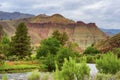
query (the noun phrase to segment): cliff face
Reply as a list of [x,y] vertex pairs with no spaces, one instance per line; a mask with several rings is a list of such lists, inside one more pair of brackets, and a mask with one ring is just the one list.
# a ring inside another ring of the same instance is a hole
[[82,24],[81,25],[82,21],[81,23],[76,23],[76,25],[74,31],[73,37],[74,41],[78,43],[80,47],[85,48],[91,45],[92,44],[96,43],[96,42],[106,38],[106,35],[101,31],[99,29],[94,23],[84,24],[86,23]]
[[86,24],[85,23],[81,21],[75,22],[71,20],[67,19],[60,15],[56,14],[55,15],[49,16],[39,16],[31,18],[26,19],[22,19],[15,21],[6,21],[0,22],[0,23],[3,27],[5,31],[7,34],[12,33],[8,36],[14,35],[13,34],[15,31],[15,26],[20,22],[24,21],[26,24],[28,28],[30,36],[31,36],[32,42],[35,45],[39,44],[40,41],[46,38],[52,34],[54,32],[52,31],[59,30],[61,32],[66,32],[68,35],[70,39],[70,41],[73,41],[78,43],[79,47],[83,48],[83,49],[98,41],[106,38],[107,37],[104,32],[101,31],[95,24],[96,23],[92,23]]
[[87,48],[85,47],[92,45],[90,44],[96,43],[96,42],[106,38],[106,36],[103,32],[99,30],[95,24],[93,23],[86,24],[82,22],[79,22],[75,23],[64,24],[58,23],[26,23],[27,27],[28,25],[29,32],[33,40],[33,43],[39,43],[39,41],[48,37],[49,36],[54,32],[52,31],[59,30],[61,32],[66,32],[68,35],[70,39],[70,41],[73,41],[78,43],[79,45],[79,47],[83,48]]

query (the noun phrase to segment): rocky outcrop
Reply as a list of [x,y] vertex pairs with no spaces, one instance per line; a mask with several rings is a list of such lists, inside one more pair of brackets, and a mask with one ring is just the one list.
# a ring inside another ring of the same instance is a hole
[[[74,22],[74,21],[68,19],[63,17],[62,15],[57,14],[50,16],[45,15],[39,16],[41,15],[31,18],[29,18],[17,20],[8,21],[4,22],[4,26],[5,24],[9,26],[9,28],[13,29],[12,33],[14,32],[15,26],[17,26],[18,23],[24,21],[26,24],[28,28],[30,36],[31,36],[32,42],[33,44],[38,45],[40,41],[46,38],[52,34],[54,32],[52,31],[59,30],[61,32],[66,32],[68,35],[70,39],[70,41],[74,41],[74,42],[78,43],[79,47],[83,48],[83,49],[89,46],[94,43],[96,43],[96,42],[106,38],[107,37],[105,33],[100,30],[95,24],[96,23],[89,23],[87,24],[81,21]],[[8,31],[5,27],[2,27],[6,30],[7,34],[9,34],[9,29]]]
[[96,43],[96,42],[106,38],[106,35],[101,31],[99,29],[94,23],[85,24],[85,23],[78,21],[80,22],[66,24],[58,23],[50,23],[52,22],[46,23],[26,23],[27,27],[28,25],[29,32],[33,40],[33,43],[39,43],[40,41],[41,40],[46,38],[52,34],[54,32],[52,31],[59,30],[61,32],[65,32],[69,35],[70,41],[73,41],[79,44],[79,47],[83,48],[87,48],[85,47],[92,45],[90,44]]

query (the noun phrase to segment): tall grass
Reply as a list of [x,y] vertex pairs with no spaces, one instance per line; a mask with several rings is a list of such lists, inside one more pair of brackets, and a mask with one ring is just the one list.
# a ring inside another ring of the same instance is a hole
[[36,70],[32,72],[28,75],[28,80],[39,80],[40,78],[40,72],[37,70]]
[[60,72],[57,65],[56,68],[56,70],[54,76],[55,80],[85,80],[89,78],[90,70],[86,63],[85,62],[81,63],[78,65],[76,63],[74,59],[70,58],[69,57],[69,62],[66,58],[65,61],[63,64],[62,69]]
[[3,74],[2,76],[2,80],[8,80],[8,78],[7,74]]
[[49,74],[44,74],[43,78],[41,79],[44,80],[48,80],[49,78]]

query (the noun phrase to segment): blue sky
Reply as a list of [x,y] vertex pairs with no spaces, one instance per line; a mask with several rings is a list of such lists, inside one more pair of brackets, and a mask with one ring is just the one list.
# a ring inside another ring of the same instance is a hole
[[83,21],[87,23],[91,22],[95,22],[96,23],[98,27],[103,28],[109,28],[120,29],[120,0],[0,0],[0,11],[14,12],[18,11],[16,12],[28,13],[37,15],[40,14],[44,14],[51,15],[55,13],[57,13],[61,14],[66,17],[73,20],[77,21],[78,20]]

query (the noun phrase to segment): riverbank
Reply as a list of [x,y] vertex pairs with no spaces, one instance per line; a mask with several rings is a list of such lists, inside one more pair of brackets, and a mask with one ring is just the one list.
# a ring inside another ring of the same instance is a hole
[[[24,73],[9,73],[7,74],[8,78],[8,80],[27,80],[27,76],[31,73],[30,72],[26,72]],[[95,65],[96,64],[86,64],[89,66],[90,70],[90,76],[93,77],[95,76],[98,71]],[[4,74],[0,74],[0,80],[2,79],[2,75]],[[46,73],[42,72],[41,75],[45,74]]]

